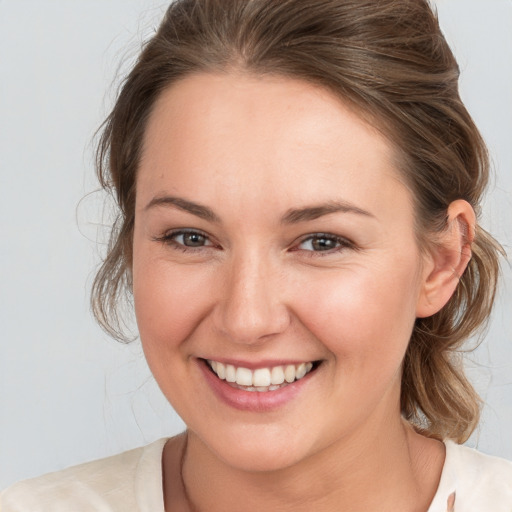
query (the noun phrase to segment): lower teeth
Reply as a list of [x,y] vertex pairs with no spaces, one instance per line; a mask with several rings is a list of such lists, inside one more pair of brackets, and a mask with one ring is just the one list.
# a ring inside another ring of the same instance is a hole
[[231,386],[237,389],[244,390],[242,391],[257,392],[263,392],[274,391],[286,386],[290,383],[285,383],[278,385],[273,385],[261,387],[259,385],[258,387],[252,386],[244,386],[234,383],[227,383]]

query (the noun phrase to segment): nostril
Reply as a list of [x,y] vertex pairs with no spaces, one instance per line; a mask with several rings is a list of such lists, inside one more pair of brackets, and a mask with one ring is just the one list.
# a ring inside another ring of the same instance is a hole
[[277,305],[271,307],[267,304],[263,307],[257,305],[243,304],[233,304],[225,305],[217,312],[216,319],[216,326],[218,331],[235,343],[248,344],[261,344],[286,331],[290,323],[290,319],[289,314],[285,307]]

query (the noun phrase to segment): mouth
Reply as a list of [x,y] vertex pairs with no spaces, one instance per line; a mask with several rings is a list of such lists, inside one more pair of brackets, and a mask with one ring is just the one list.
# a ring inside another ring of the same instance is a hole
[[302,379],[307,375],[315,370],[319,365],[321,361],[312,361],[293,364],[279,365],[255,369],[253,370],[244,367],[227,364],[213,360],[205,360],[205,361],[212,373],[232,387],[244,391],[264,393],[279,390]]

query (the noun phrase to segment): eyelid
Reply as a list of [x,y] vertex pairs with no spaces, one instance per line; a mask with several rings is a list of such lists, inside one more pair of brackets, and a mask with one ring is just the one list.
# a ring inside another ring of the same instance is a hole
[[[176,249],[190,252],[202,250],[218,246],[212,239],[212,237],[207,233],[199,229],[191,228],[176,228],[167,231],[160,236],[153,237],[154,241],[163,243],[164,245],[168,245]],[[205,238],[209,243],[206,245],[195,247],[185,245],[176,241],[175,238],[180,235],[185,235],[188,234],[196,234]]]
[[[308,234],[301,237],[294,244],[291,250],[294,251],[301,251],[308,256],[315,257],[332,255],[348,249],[356,250],[357,248],[356,244],[346,237],[334,234],[332,233],[318,232]],[[318,251],[302,249],[298,246],[309,240],[314,238],[318,239],[322,238],[335,241],[338,245],[337,247],[323,251]]]
[[[318,257],[331,255],[342,252],[348,249],[357,250],[357,245],[348,238],[333,233],[319,232],[314,232],[302,236],[295,241],[289,250],[292,252],[301,252],[309,257]],[[191,252],[200,251],[213,248],[222,249],[220,245],[215,242],[209,234],[199,229],[191,228],[175,228],[167,231],[160,236],[153,237],[153,240],[185,252]],[[307,249],[301,249],[300,245],[309,240],[314,239],[322,239],[322,238],[336,242],[337,246],[331,249],[327,249],[322,251],[318,251]],[[178,235],[197,234],[206,239],[208,244],[196,247],[185,245],[175,240]]]

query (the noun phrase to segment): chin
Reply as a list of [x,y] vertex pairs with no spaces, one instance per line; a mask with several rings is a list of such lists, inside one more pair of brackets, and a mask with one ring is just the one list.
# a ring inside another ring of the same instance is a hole
[[254,426],[220,438],[209,439],[204,437],[201,440],[215,459],[223,461],[227,465],[238,470],[248,472],[270,472],[282,470],[295,465],[310,455],[312,450],[305,449],[309,446],[308,440],[296,438],[288,433],[275,428],[255,427],[258,431],[254,433]]

